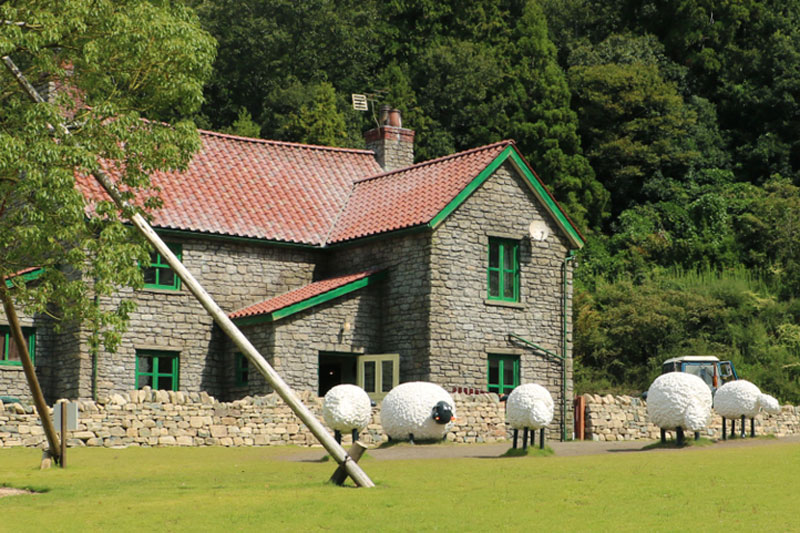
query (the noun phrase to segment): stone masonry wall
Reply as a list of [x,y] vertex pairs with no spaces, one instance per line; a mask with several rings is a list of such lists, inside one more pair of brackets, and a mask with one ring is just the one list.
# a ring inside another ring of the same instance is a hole
[[[102,402],[79,401],[79,423],[77,431],[71,432],[67,442],[70,447],[89,446],[115,447],[138,446],[259,446],[292,444],[304,446],[317,445],[316,439],[275,393],[226,403],[219,402],[205,393],[187,393],[144,389],[122,394],[113,394]],[[449,441],[466,443],[503,441],[509,437],[504,422],[504,406],[494,394],[469,395],[453,393],[458,418],[446,436]],[[0,448],[17,446],[44,447],[46,440],[39,420],[31,405],[0,403]],[[358,438],[363,442],[374,445],[388,440],[380,424],[380,407],[375,407],[371,422]],[[320,420],[322,399],[309,392],[299,392],[300,398]],[[351,443],[350,435],[343,435],[343,445]]]
[[[625,396],[598,395],[586,394],[585,439],[598,441],[651,440],[660,438],[660,428],[648,422],[646,402],[640,398]],[[790,435],[800,434],[800,406],[783,405],[781,413],[772,416],[761,411],[755,418],[756,435],[774,435],[780,437]],[[721,438],[721,417],[715,413],[710,425],[700,436],[717,439]],[[735,427],[738,435],[741,431],[739,419]],[[750,421],[746,420],[746,431],[749,436]],[[730,420],[726,430],[730,433]]]
[[[270,323],[258,324],[243,327],[243,332],[286,382],[296,390],[318,391],[318,365],[320,352],[358,353],[379,353],[380,343],[380,304],[379,293],[381,286],[369,286],[335,300]],[[264,394],[272,391],[263,377],[255,371],[250,373],[247,387],[231,389],[230,397],[240,398],[248,394]],[[233,354],[237,349],[228,342],[230,351],[229,366],[233,368]]]
[[[505,163],[435,230],[432,238],[431,275],[430,349],[432,364],[430,380],[445,386],[459,384],[485,390],[487,385],[487,354],[510,354],[520,356],[520,383],[538,383],[549,390],[557,406],[553,427],[558,427],[561,419],[562,363],[510,339],[509,334],[514,333],[559,355],[562,351],[563,261],[568,252],[568,244],[560,229],[510,163]],[[491,236],[509,239],[519,243],[520,284],[519,302],[504,302],[487,299],[487,252]],[[529,225],[534,220],[546,222],[550,236],[543,243],[529,239]],[[567,340],[567,398],[572,399],[571,334]],[[571,267],[568,273],[567,296],[571,302]],[[571,332],[571,305],[569,305],[567,332]],[[567,409],[567,428],[571,425],[571,409]]]
[[430,281],[429,267],[430,235],[427,231],[403,236],[389,236],[358,245],[351,245],[334,248],[328,262],[333,267],[326,275],[349,273],[375,267],[388,269],[388,278],[380,284],[380,308],[379,319],[381,335],[376,353],[399,353],[400,363],[400,381],[429,380],[429,355],[428,328]]
[[[128,328],[116,353],[100,352],[98,368],[98,389],[101,396],[135,389],[136,350],[157,350],[178,353],[180,365],[179,374],[180,389],[187,391],[204,391],[222,398],[228,379],[230,362],[225,356],[224,344],[211,318],[188,290],[183,286],[179,291],[145,289],[137,291],[125,290],[110,302],[115,304],[120,296],[134,297],[138,309],[131,315]],[[312,282],[318,252],[271,246],[244,244],[220,240],[215,241],[170,236],[167,241],[182,243],[182,261],[225,312],[231,312]],[[91,398],[91,390],[84,386],[74,397]],[[81,353],[85,368],[91,365],[88,353]]]

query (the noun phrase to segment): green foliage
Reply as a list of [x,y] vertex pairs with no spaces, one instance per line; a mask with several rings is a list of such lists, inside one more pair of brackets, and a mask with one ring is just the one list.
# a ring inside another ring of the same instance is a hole
[[579,363],[576,373],[577,388],[584,391],[597,386],[644,391],[659,373],[661,363],[671,357],[694,354],[707,354],[734,361],[740,377],[756,383],[762,390],[789,402],[800,402],[800,355],[797,323],[800,300],[781,301],[773,292],[770,285],[746,269],[723,271],[655,271],[638,283],[623,279],[615,281],[595,278],[592,293],[582,288],[577,291],[575,303],[575,355]]
[[332,146],[347,146],[351,140],[348,138],[345,115],[337,106],[337,99],[334,87],[330,83],[322,82],[304,88],[302,92],[294,93],[301,98],[298,106],[284,117],[281,117],[280,137],[304,143]]
[[255,122],[247,109],[243,107],[240,108],[236,119],[230,127],[221,128],[220,132],[245,137],[256,138],[260,137],[260,126]]
[[[379,63],[377,48],[380,40],[377,34],[378,11],[375,3],[346,0],[314,0],[299,2],[292,0],[193,0],[203,25],[219,42],[213,75],[205,90],[206,100],[203,111],[213,128],[227,127],[233,123],[242,107],[246,108],[260,125],[264,135],[269,138],[293,141],[299,125],[296,115],[303,105],[312,107],[314,87],[325,81],[334,87],[342,104],[353,92],[362,93],[372,87],[374,67]],[[348,145],[363,145],[361,134],[366,116],[351,110],[347,114]]]
[[[166,2],[65,0],[58,2],[5,2],[0,5],[0,20],[22,23],[0,25],[0,55],[8,55],[23,68],[26,78],[43,87],[48,82],[58,89],[50,103],[34,104],[5,68],[0,71],[0,241],[4,250],[0,258],[0,280],[29,266],[45,267],[45,273],[37,283],[24,286],[17,277],[15,298],[29,313],[49,312],[64,320],[87,318],[94,335],[91,342],[98,343],[101,332],[110,348],[119,340],[119,331],[131,308],[128,302],[111,311],[101,311],[90,297],[90,284],[98,296],[108,295],[121,286],[142,284],[137,262],[148,257],[145,246],[120,219],[112,203],[103,201],[94,207],[95,217],[87,217],[88,207],[76,186],[76,175],[85,178],[97,168],[112,169],[127,198],[151,190],[149,175],[153,170],[184,169],[199,142],[193,124],[180,118],[194,111],[202,101],[202,85],[209,73],[214,51],[214,41],[200,29],[194,14],[184,6]],[[151,193],[138,205],[150,209],[159,203]],[[69,135],[57,126],[68,120]]]

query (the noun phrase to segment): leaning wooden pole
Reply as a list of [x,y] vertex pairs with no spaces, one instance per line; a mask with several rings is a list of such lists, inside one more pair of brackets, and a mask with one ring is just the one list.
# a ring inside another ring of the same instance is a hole
[[[323,425],[301,401],[288,385],[255,348],[193,276],[182,264],[144,218],[141,214],[135,213],[130,219],[134,225],[169,264],[182,281],[221,328],[265,378],[269,384],[309,429],[333,458],[342,466],[357,485],[361,487],[374,487],[374,483],[327,431]],[[100,170],[96,170],[92,174],[123,213],[133,211],[130,205],[125,202],[115,185],[108,175]],[[3,62],[15,77],[23,88],[35,102],[43,102],[41,96],[27,81],[8,56],[3,56]],[[69,133],[68,129],[61,123],[62,132]]]
[[[345,468],[348,474],[359,487],[374,487],[374,483],[328,432],[323,425],[301,401],[288,385],[257,350],[217,304],[157,234],[141,214],[137,213],[131,217],[131,221],[168,263],[187,287],[221,328],[265,378],[270,385],[308,428],[336,461]],[[126,207],[113,184],[105,173],[97,171],[94,176],[122,210]]]
[[28,349],[13,302],[5,286],[5,279],[0,279],[0,296],[6,316],[9,322],[12,337],[18,349],[24,372],[33,400],[49,445],[49,454],[59,463],[61,458],[59,438],[49,413],[49,408],[46,403],[33,366]]

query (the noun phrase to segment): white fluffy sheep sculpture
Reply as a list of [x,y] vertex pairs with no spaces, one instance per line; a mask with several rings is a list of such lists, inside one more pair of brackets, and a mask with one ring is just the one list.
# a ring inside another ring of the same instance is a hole
[[357,442],[359,432],[368,425],[371,419],[371,413],[372,403],[367,393],[361,388],[355,385],[347,384],[342,384],[332,387],[326,394],[323,401],[322,411],[325,422],[334,431],[337,442],[341,445],[342,431],[351,431],[353,443]]
[[554,401],[549,391],[541,385],[531,383],[518,386],[511,392],[506,401],[506,421],[514,429],[513,448],[517,448],[518,429],[523,429],[523,450],[527,448],[529,429],[533,430],[531,437],[531,445],[535,441],[535,430],[540,429],[540,448],[544,449],[544,429],[552,420],[554,416]]
[[449,422],[455,418],[455,404],[451,396],[441,387],[435,384],[427,382],[409,382],[398,385],[390,391],[383,400],[380,415],[383,428],[391,440],[408,440],[413,443],[414,439],[421,440],[440,440],[445,438],[449,426]]
[[754,384],[746,380],[736,380],[724,384],[716,392],[714,399],[714,409],[722,418],[722,433],[723,439],[727,439],[726,424],[726,419],[731,419],[731,437],[735,436],[735,420],[741,417],[741,438],[746,437],[745,424],[745,418],[750,418],[751,424],[751,437],[755,437],[755,429],[754,418],[762,408],[767,412],[773,414],[780,412],[780,406],[775,398],[766,394],[762,394],[759,388]]
[[666,439],[666,430],[675,429],[679,443],[683,441],[683,430],[687,429],[695,432],[695,439],[699,438],[699,431],[707,426],[711,418],[712,396],[710,389],[702,379],[694,375],[680,372],[671,372],[658,376],[650,386],[647,396],[647,407],[648,417],[652,423],[661,428],[661,439],[664,443]]

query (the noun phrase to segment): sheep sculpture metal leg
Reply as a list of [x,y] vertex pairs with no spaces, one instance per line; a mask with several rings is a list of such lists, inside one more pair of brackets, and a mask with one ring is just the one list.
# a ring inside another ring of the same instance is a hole
[[545,445],[545,428],[541,428],[540,431],[540,449],[544,449]]
[[741,438],[746,438],[746,430],[745,415],[741,415]]

